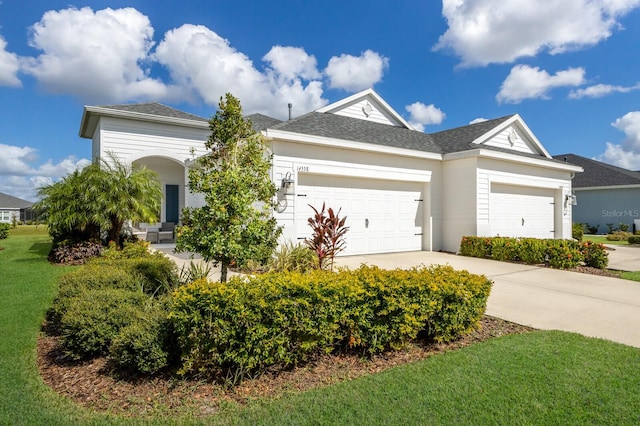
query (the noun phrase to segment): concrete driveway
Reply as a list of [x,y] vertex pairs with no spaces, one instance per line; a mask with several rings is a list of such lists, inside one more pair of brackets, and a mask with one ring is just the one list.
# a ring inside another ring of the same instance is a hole
[[374,265],[390,269],[435,264],[448,264],[457,269],[464,269],[476,274],[483,274],[495,282],[487,306],[487,314],[540,329],[552,329],[579,333],[585,336],[603,338],[640,348],[640,283],[631,281],[552,269],[472,258],[437,252],[411,252],[405,253],[342,257],[337,259],[337,265],[356,268],[362,264]]

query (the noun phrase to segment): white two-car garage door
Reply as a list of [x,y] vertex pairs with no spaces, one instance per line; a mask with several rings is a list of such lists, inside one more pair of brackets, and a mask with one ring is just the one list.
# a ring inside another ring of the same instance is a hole
[[311,233],[307,220],[314,213],[309,204],[320,210],[324,202],[335,211],[341,208],[340,217],[347,216],[346,225],[350,227],[346,237],[346,248],[342,255],[347,255],[422,250],[423,203],[423,184],[418,182],[393,181],[300,173],[296,192],[295,215],[297,234],[299,240],[309,237]]
[[490,200],[490,231],[492,236],[547,238],[554,238],[554,189],[549,189],[499,184],[493,183],[491,187]]

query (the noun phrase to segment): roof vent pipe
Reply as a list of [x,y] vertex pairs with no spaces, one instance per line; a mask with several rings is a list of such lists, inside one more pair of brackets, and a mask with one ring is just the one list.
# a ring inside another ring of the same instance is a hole
[[292,118],[292,109],[293,105],[292,103],[288,103],[289,118],[287,119],[291,120]]

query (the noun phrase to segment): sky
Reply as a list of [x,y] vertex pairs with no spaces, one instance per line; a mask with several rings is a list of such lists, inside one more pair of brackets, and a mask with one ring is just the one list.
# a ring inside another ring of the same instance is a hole
[[416,129],[430,133],[517,113],[552,155],[571,153],[640,171],[640,0],[402,0],[395,2],[376,0],[264,1],[145,0],[113,1],[0,0],[0,192],[35,201],[38,188],[55,182],[90,160],[92,143],[78,135],[84,105],[106,105],[156,101],[205,118],[215,114],[218,99],[228,91],[240,99],[245,114],[260,113],[286,120],[289,102],[293,104],[293,116],[301,115],[371,87]]

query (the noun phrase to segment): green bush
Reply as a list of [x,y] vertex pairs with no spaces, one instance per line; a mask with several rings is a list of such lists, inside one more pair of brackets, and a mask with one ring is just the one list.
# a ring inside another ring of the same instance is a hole
[[582,242],[571,240],[540,239],[528,238],[480,237],[464,236],[461,241],[460,254],[466,256],[488,258],[504,261],[519,261],[529,264],[546,264],[554,268],[567,269],[575,268],[584,262],[585,265],[603,269],[608,265],[608,254],[604,245],[600,244],[595,244],[590,241]]
[[146,311],[129,324],[123,327],[112,340],[109,350],[109,360],[120,369],[148,374],[153,374],[158,372],[169,365],[176,350],[170,325],[167,316],[167,308],[159,303],[148,304]]
[[234,383],[249,373],[263,371],[271,366],[288,367],[304,361],[314,354],[342,349],[371,354],[402,346],[422,332],[438,341],[452,340],[476,327],[484,311],[492,282],[484,277],[454,270],[449,266],[389,271],[363,266],[357,270],[332,273],[327,271],[270,273],[253,277],[234,277],[227,284],[199,280],[179,288],[173,293],[173,306],[169,315],[174,326],[183,361],[182,372],[192,374],[218,374]]
[[92,290],[119,289],[137,292],[141,291],[143,284],[140,276],[132,274],[125,269],[95,265],[86,265],[61,276],[58,281],[58,292],[47,314],[48,327],[50,332],[59,333],[61,328],[61,321],[63,316],[69,308],[69,305],[76,302],[72,300],[86,292]]
[[107,354],[112,341],[117,335],[120,330],[133,322],[139,317],[148,297],[141,293],[123,289],[106,288],[88,290],[76,296],[66,300],[66,309],[60,320],[61,345],[66,355],[73,359],[82,359]]
[[9,230],[11,229],[11,225],[7,223],[0,223],[0,239],[5,239],[7,238],[9,234]]
[[126,257],[120,258],[106,257],[94,259],[90,262],[92,265],[107,268],[115,268],[124,270],[130,275],[139,277],[140,284],[144,292],[151,295],[158,294],[168,294],[178,284],[179,280],[177,268],[173,262],[161,253],[147,253],[140,257]]
[[460,254],[464,256],[473,257],[484,258],[488,258],[491,256],[492,238],[485,237],[463,236],[461,241]]
[[548,263],[550,267],[560,269],[571,269],[577,267],[583,262],[584,258],[579,244],[574,241],[566,240],[548,240],[547,257],[548,255]]
[[150,243],[142,240],[136,240],[138,241],[124,242],[122,248],[119,248],[115,242],[111,241],[108,246],[104,251],[103,255],[104,259],[115,260],[137,258],[144,258],[152,255],[149,251],[149,247]]
[[629,244],[640,244],[640,235],[632,235],[628,237],[628,240]]
[[581,223],[573,223],[572,228],[572,238],[578,241],[582,241],[582,240],[584,233],[584,225]]
[[623,241],[628,240],[629,236],[633,235],[632,234],[628,232],[618,230],[610,233],[606,235],[606,239],[609,241]]

